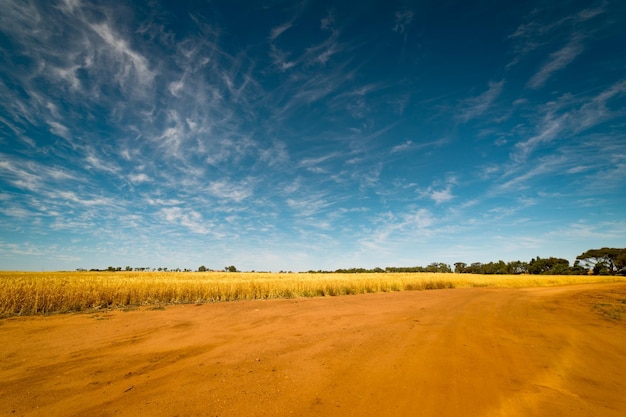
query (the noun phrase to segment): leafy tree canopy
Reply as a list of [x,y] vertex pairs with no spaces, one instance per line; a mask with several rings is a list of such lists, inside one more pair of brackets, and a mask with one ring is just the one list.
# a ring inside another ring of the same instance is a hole
[[578,256],[577,259],[580,260],[593,267],[594,274],[626,274],[626,248],[605,248],[607,247],[599,249],[591,249]]

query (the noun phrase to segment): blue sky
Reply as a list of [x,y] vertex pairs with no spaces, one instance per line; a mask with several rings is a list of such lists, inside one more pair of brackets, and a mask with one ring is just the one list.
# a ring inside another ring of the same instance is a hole
[[236,266],[240,270],[294,270],[426,265],[432,262],[483,262],[555,256],[571,260],[590,247],[626,247],[626,6],[623,1],[248,1],[52,1],[4,0],[0,17],[0,269],[45,270],[139,266],[184,268]]

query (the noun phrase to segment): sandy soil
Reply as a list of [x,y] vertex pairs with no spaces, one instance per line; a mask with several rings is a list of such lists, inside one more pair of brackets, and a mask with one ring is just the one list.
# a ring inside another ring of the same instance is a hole
[[5,416],[440,416],[626,416],[626,318],[611,318],[610,306],[619,306],[626,297],[626,283],[525,289],[461,289],[377,294],[328,298],[234,302],[219,304],[172,306],[163,311],[112,312],[4,319],[0,323],[0,415]]

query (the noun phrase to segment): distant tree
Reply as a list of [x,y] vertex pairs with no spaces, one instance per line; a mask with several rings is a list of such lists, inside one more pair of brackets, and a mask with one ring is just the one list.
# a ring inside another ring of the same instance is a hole
[[518,260],[518,261],[509,262],[509,265],[510,273],[514,274],[518,274],[527,273],[528,271],[528,263],[524,262]]
[[574,266],[571,267],[569,273],[573,275],[584,275],[588,273],[588,271],[581,263],[578,259],[574,262]]
[[464,271],[464,272],[469,273],[475,273],[480,274],[478,273],[483,273],[483,264],[479,262],[475,262],[465,268]]
[[450,266],[444,263],[440,263],[434,262],[430,264],[425,268],[426,273],[427,272],[439,272],[443,273],[452,272]]
[[466,268],[467,264],[463,262],[457,262],[453,265],[455,266],[454,272],[457,273],[463,273],[465,268]]
[[204,265],[200,265],[202,266],[198,267],[198,271],[201,272],[206,272],[207,269]]
[[238,272],[236,267],[232,265],[231,266],[225,267],[225,271],[230,272]]
[[548,258],[542,258],[538,257],[530,261],[528,265],[528,269],[529,273],[534,274],[561,274],[566,272],[569,268],[569,261],[565,259],[552,257]]
[[132,271],[133,268],[129,266],[126,266],[125,269],[127,271]]
[[575,258],[590,266],[594,273],[595,274],[608,274],[612,275],[617,274],[626,274],[626,248],[605,248],[598,249],[590,249]]

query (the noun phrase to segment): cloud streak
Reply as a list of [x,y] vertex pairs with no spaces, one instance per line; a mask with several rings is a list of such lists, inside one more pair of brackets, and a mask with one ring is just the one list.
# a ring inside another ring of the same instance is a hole
[[537,89],[541,88],[545,85],[549,78],[553,77],[555,73],[563,69],[584,51],[584,48],[578,39],[574,39],[562,48],[561,49],[550,54],[548,61],[544,63],[538,72],[528,81],[527,86],[533,89]]
[[468,98],[463,101],[462,108],[459,117],[466,122],[479,116],[483,115],[501,94],[504,86],[504,80],[497,82],[489,82],[489,88],[483,93],[476,97]]

